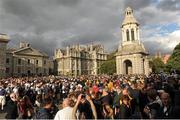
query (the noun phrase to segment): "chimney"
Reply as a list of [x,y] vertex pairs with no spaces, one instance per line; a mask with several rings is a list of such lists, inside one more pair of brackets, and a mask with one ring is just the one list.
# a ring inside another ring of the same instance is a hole
[[30,47],[30,44],[26,42],[20,42],[20,48]]

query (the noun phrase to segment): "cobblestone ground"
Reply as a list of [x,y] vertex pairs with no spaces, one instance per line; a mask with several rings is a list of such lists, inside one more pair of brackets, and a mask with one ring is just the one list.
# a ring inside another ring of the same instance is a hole
[[3,110],[0,110],[0,119],[5,119],[5,114],[6,116],[5,110],[1,111]]

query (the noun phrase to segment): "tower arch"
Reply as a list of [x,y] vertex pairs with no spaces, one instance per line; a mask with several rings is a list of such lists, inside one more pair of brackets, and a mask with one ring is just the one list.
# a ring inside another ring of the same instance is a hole
[[132,66],[133,68],[132,63],[132,61],[128,59],[126,59],[126,61],[125,59],[123,63],[124,69],[123,67],[124,71],[124,74],[128,74],[128,75],[133,73],[132,69],[133,70]]
[[129,33],[130,35],[128,28],[126,31],[126,37],[127,41],[130,41],[130,37]]
[[134,28],[132,28],[131,31],[131,40],[134,41],[135,39]]

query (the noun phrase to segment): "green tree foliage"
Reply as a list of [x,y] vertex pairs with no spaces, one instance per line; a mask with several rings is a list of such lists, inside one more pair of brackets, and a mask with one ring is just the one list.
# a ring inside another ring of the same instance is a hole
[[172,54],[169,59],[166,66],[167,70],[169,71],[173,69],[177,71],[180,71],[180,42],[174,49]]
[[152,63],[151,61],[152,71],[155,73],[161,73],[159,72],[164,71],[165,67],[165,66],[162,60],[160,59],[162,58],[153,58]]
[[109,56],[108,54],[107,61],[104,62],[100,67],[100,71],[102,74],[106,74],[111,75],[115,73],[116,73],[116,64],[115,55],[116,51],[114,52],[112,52]]

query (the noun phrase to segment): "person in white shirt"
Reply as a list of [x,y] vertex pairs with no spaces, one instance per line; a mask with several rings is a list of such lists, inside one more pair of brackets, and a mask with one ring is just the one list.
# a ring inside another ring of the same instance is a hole
[[73,109],[74,108],[70,107],[70,99],[69,98],[65,98],[63,102],[63,109],[59,110],[56,114],[54,120],[72,120],[73,118]]

